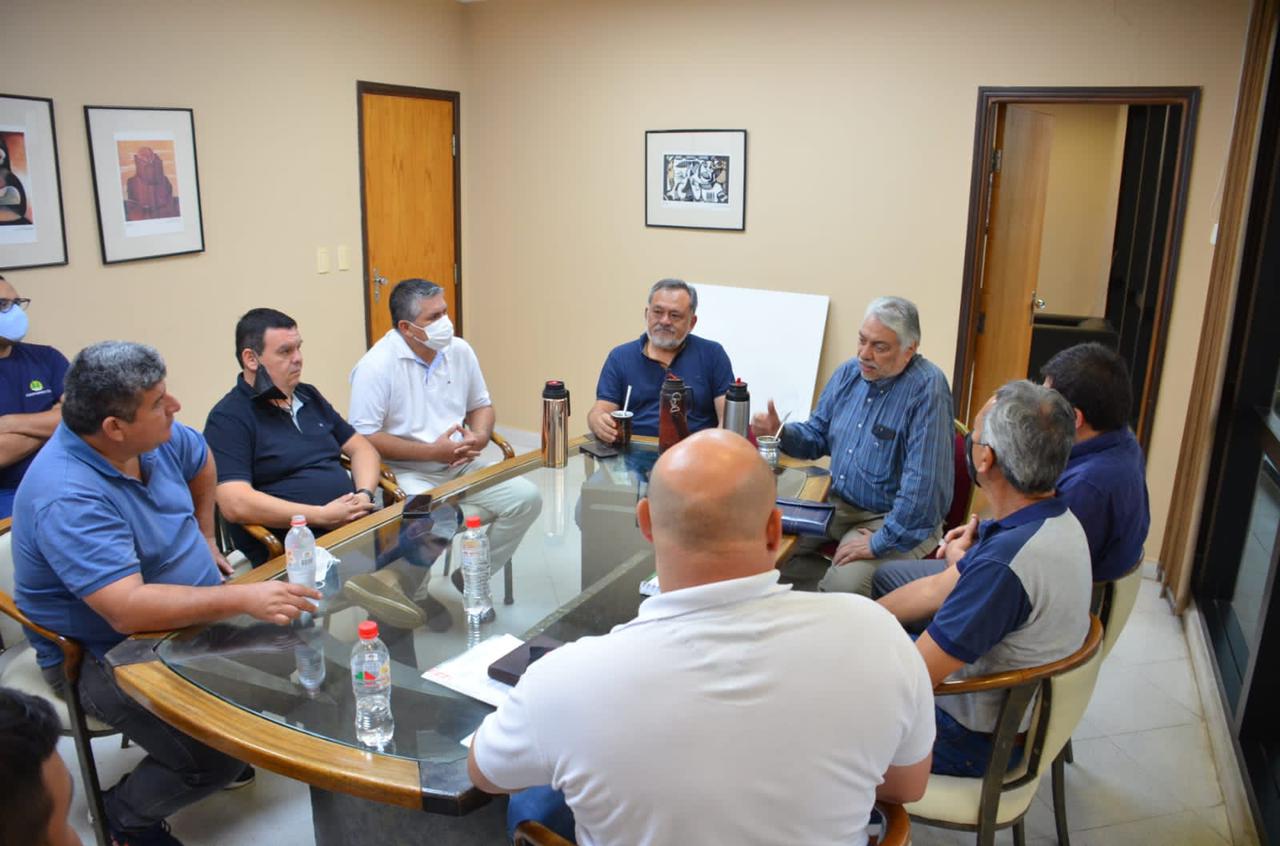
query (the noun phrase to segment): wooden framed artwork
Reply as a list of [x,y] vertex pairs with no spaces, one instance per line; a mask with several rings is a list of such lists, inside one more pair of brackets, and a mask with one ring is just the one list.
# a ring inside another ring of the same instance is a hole
[[204,250],[193,113],[189,108],[146,108],[85,106],[85,113],[103,260],[112,263],[199,252]]
[[745,225],[746,170],[746,130],[653,130],[645,134],[645,221],[647,226],[705,229],[743,230]]
[[0,94],[0,270],[67,264],[67,250],[52,100],[47,98]]

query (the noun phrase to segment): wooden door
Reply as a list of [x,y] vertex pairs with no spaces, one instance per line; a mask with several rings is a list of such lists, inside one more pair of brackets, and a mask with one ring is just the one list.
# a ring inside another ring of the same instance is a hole
[[392,327],[387,303],[393,286],[401,280],[418,276],[443,287],[451,318],[461,332],[459,237],[459,172],[457,155],[458,93],[358,82],[364,241],[364,275],[367,341],[370,345]]
[[975,343],[972,388],[965,418],[971,426],[974,417],[997,387],[1013,379],[1024,378],[1029,359],[1036,284],[1038,273],[1052,139],[1052,116],[1022,106],[1002,105],[996,131],[996,169],[993,174],[984,268],[978,300],[978,332]]

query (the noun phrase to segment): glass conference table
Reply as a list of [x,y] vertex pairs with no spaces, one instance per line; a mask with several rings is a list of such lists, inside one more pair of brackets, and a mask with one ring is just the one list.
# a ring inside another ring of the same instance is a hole
[[[489,802],[467,779],[465,740],[494,708],[421,677],[423,672],[466,651],[479,638],[508,633],[526,640],[542,633],[561,641],[601,634],[634,616],[642,599],[639,584],[654,573],[653,552],[636,525],[635,504],[646,493],[648,472],[657,456],[654,440],[638,438],[627,453],[603,460],[579,451],[587,438],[573,442],[566,468],[545,468],[537,452],[518,456],[432,490],[431,508],[422,516],[403,516],[405,504],[396,504],[319,539],[338,560],[328,572],[318,613],[285,628],[242,617],[176,632],[132,637],[108,654],[120,686],[152,712],[191,735],[238,758],[310,784],[317,842],[398,842],[386,829],[411,825],[420,834],[424,811],[458,817]],[[468,632],[460,594],[444,571],[459,564],[457,503],[469,493],[518,477],[533,483],[542,498],[541,511],[513,555],[510,604],[506,604],[502,572],[491,579],[497,620]],[[359,745],[354,733],[354,699],[347,665],[359,621],[376,619],[392,658],[393,743],[379,752]],[[784,460],[778,474],[778,496],[822,501],[830,488],[827,470]],[[346,587],[349,582],[370,587],[374,572],[423,611],[403,614]],[[300,685],[297,666],[323,655],[324,679],[313,692]],[[276,559],[236,580],[249,581],[283,577],[283,559]],[[784,538],[778,560],[787,556],[795,539]]]

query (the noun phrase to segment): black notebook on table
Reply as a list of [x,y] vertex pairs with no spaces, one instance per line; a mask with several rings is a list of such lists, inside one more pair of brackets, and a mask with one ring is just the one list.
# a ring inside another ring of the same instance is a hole
[[775,503],[782,513],[782,529],[785,534],[826,536],[835,509],[831,504],[824,502],[815,502],[778,497]]

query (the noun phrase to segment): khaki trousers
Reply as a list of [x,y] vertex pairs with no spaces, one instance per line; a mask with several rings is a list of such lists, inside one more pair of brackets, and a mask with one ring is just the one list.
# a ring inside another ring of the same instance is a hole
[[796,589],[854,593],[870,596],[872,591],[872,579],[881,564],[891,561],[922,558],[938,546],[941,536],[940,526],[915,548],[905,551],[897,550],[889,552],[882,558],[853,561],[840,566],[833,566],[827,558],[819,553],[819,549],[833,539],[839,544],[862,529],[874,532],[883,525],[886,514],[861,510],[832,494],[828,500],[835,508],[827,537],[804,536],[799,539],[792,556],[781,568],[783,579],[792,583]]

